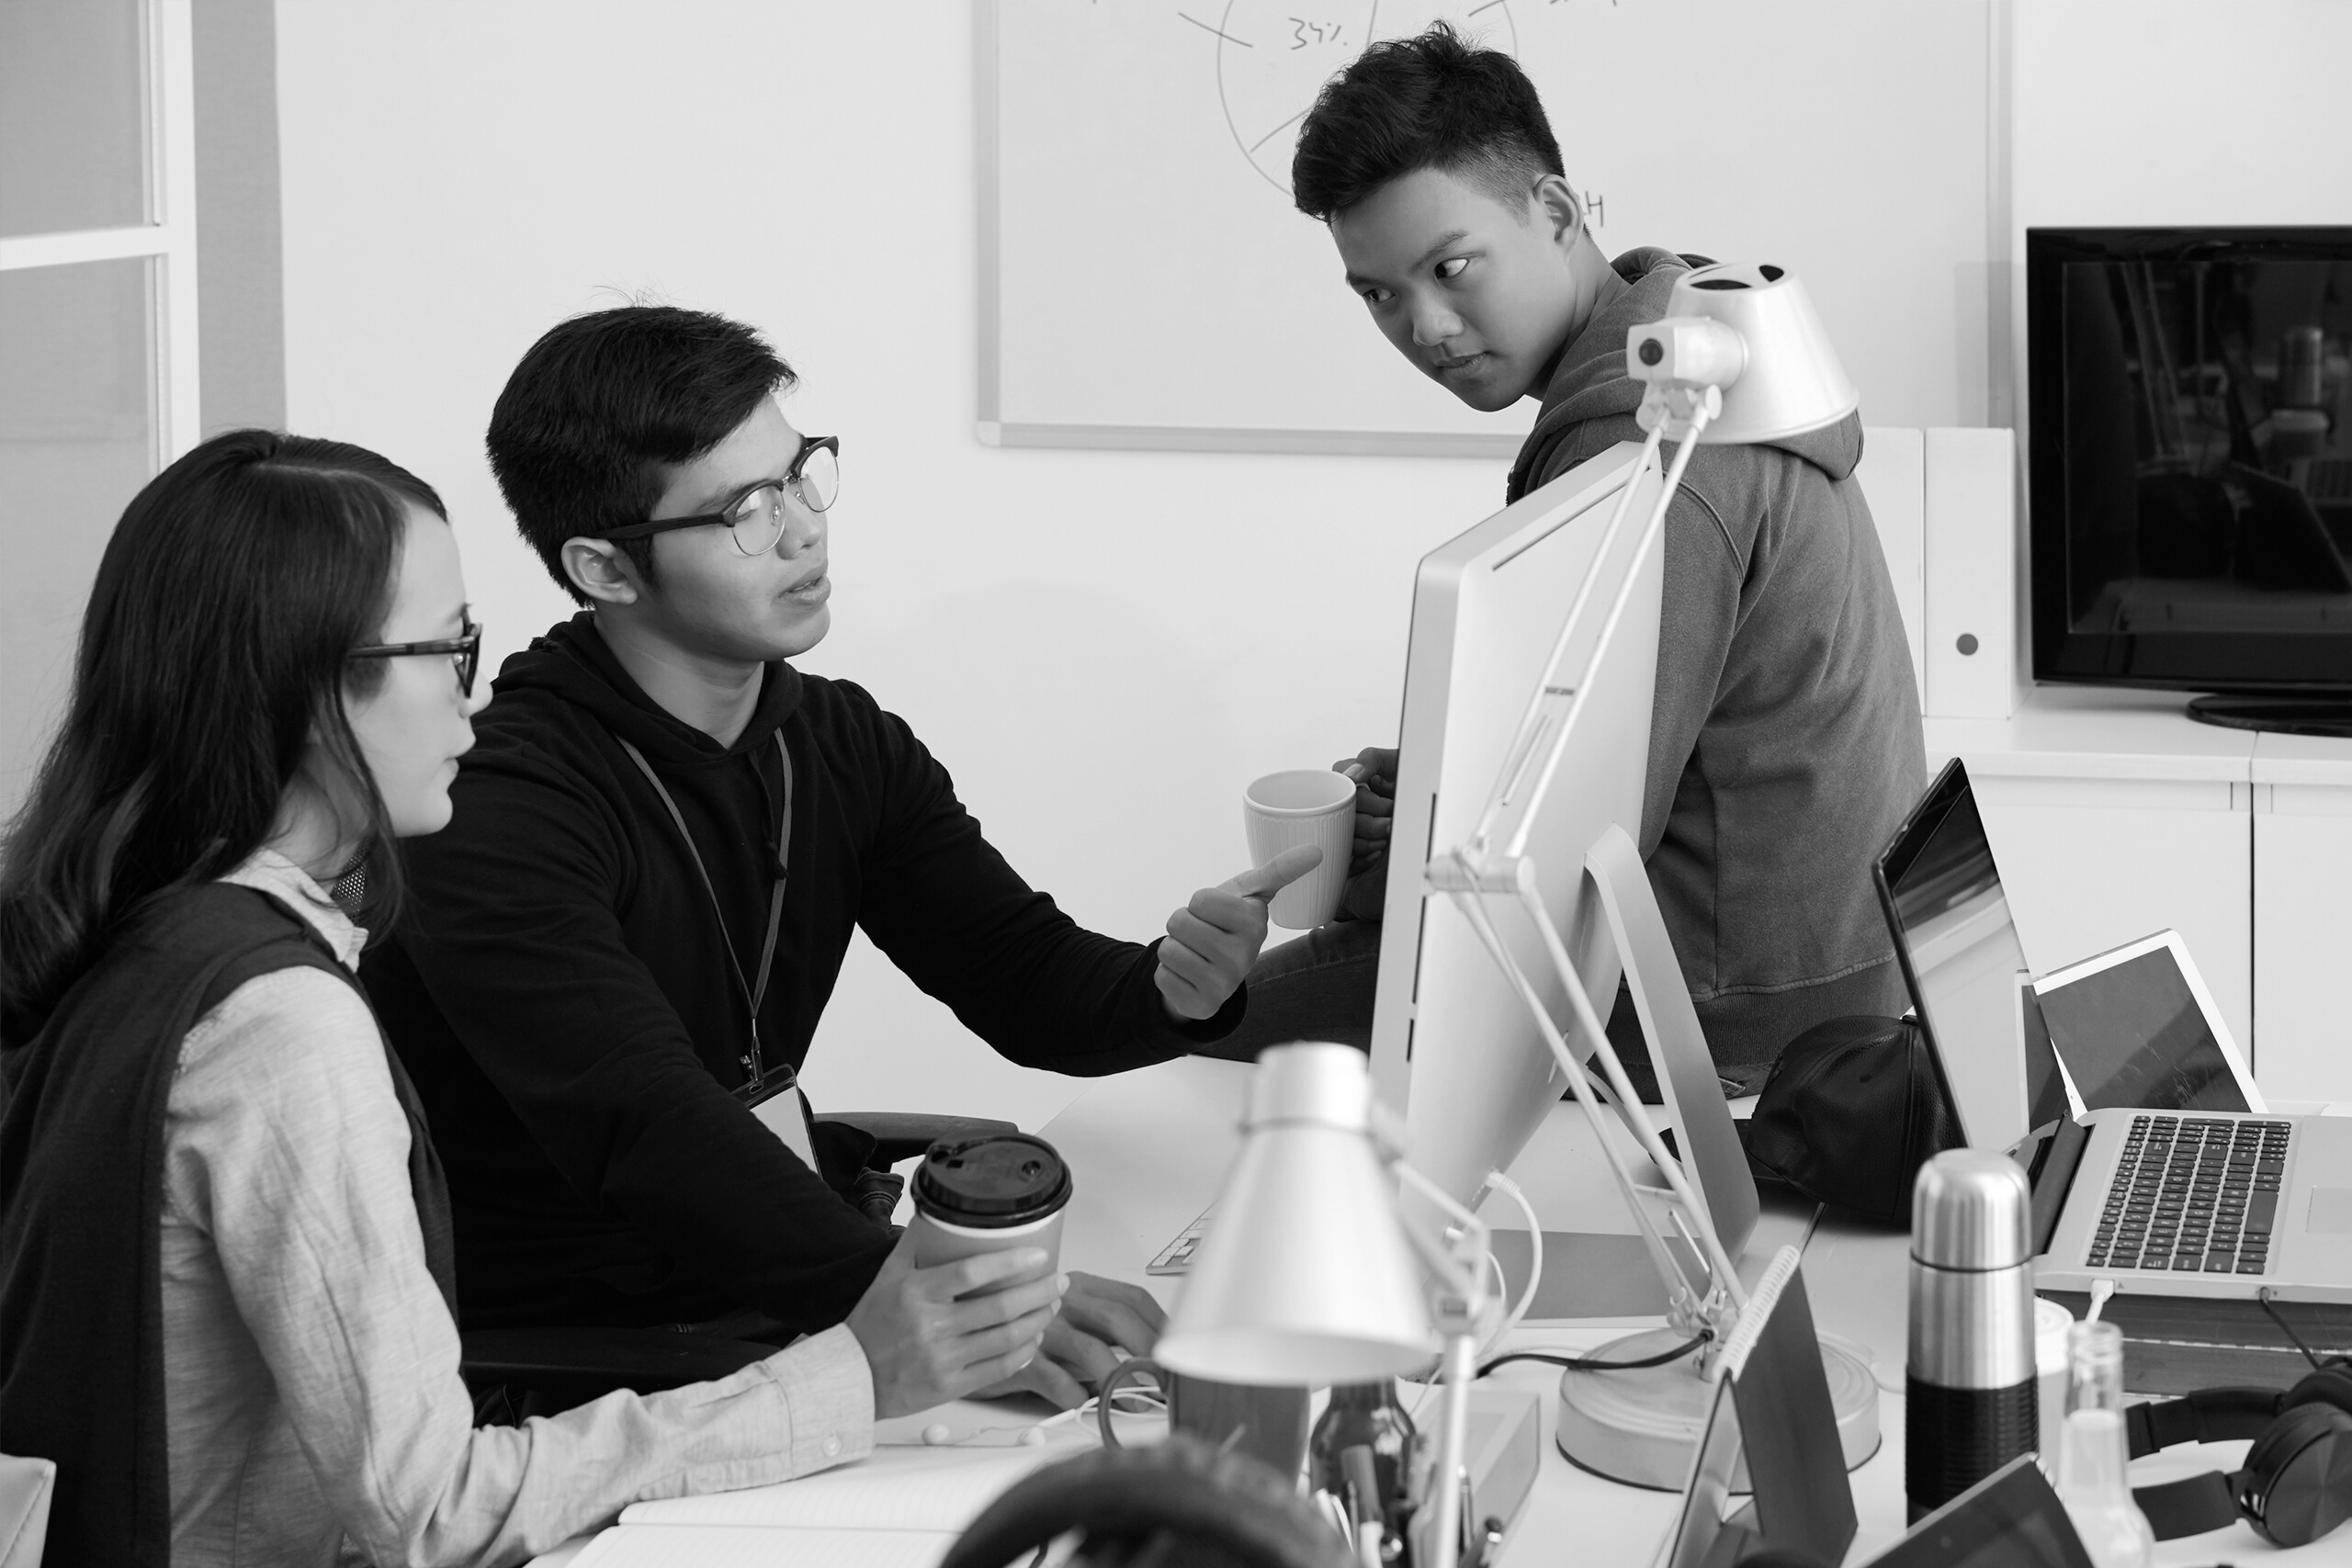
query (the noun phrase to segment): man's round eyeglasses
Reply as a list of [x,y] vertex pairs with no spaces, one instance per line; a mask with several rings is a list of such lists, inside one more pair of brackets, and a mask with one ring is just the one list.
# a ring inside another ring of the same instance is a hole
[[811,512],[823,513],[833,503],[840,491],[839,437],[808,437],[782,479],[763,482],[739,496],[719,511],[681,517],[644,521],[605,531],[600,536],[615,540],[650,536],[673,530],[716,525],[727,526],[736,548],[747,558],[756,558],[775,548],[786,526],[785,492],[786,486]]
[[469,609],[462,614],[460,635],[455,637],[396,644],[365,646],[348,651],[347,660],[438,655],[452,659],[461,696],[471,697],[479,661],[482,627],[471,618]]

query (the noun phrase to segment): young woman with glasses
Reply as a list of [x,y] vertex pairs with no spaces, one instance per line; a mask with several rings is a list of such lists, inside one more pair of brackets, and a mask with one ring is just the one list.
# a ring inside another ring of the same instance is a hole
[[470,746],[478,645],[447,513],[430,487],[375,454],[343,445],[246,430],[212,439],[164,470],[130,504],[105,550],[83,626],[69,710],[0,860],[0,1450],[58,1461],[50,1559],[78,1563],[334,1563],[348,1545],[374,1563],[513,1562],[610,1518],[631,1499],[772,1483],[867,1452],[876,1395],[864,1343],[915,1337],[939,1348],[918,1393],[933,1403],[1004,1378],[1034,1354],[1059,1290],[1051,1276],[958,1304],[954,1298],[1040,1264],[1012,1252],[915,1271],[901,1250],[846,1322],[719,1381],[644,1397],[621,1392],[553,1417],[478,1430],[459,1370],[446,1189],[413,1091],[350,975],[372,925],[387,925],[401,891],[394,840],[443,828],[458,757]]

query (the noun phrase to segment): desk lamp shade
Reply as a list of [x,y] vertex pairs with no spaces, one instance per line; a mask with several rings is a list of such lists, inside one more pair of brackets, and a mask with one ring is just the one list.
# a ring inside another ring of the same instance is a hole
[[1303,1043],[1270,1049],[1261,1055],[1252,1081],[1242,1148],[1227,1176],[1155,1359],[1176,1373],[1231,1383],[1289,1386],[1369,1382],[1426,1366],[1441,1348],[1424,1292],[1423,1272],[1397,1216],[1397,1176],[1379,1156],[1371,1132],[1372,1097],[1365,1055],[1343,1044]]
[[[1633,329],[1628,343],[1628,369],[1638,379],[1654,379],[1658,351],[1689,358],[1696,379],[1720,385],[1722,410],[1697,436],[1702,445],[1758,443],[1780,439],[1831,425],[1855,412],[1860,400],[1800,280],[1792,273],[1770,265],[1724,264],[1695,269],[1676,283],[1669,297],[1667,319]],[[1737,337],[1736,345],[1720,331],[1724,327]]]

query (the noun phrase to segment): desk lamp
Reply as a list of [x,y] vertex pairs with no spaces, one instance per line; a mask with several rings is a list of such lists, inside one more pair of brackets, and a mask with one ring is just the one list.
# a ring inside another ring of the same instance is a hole
[[[1567,1375],[1558,1441],[1570,1458],[1600,1473],[1656,1485],[1684,1470],[1712,1395],[1718,1356],[1747,1298],[1699,1190],[1666,1148],[1608,1039],[1604,1025],[1541,897],[1527,840],[1562,761],[1611,628],[1623,617],[1638,575],[1630,572],[1606,609],[1590,604],[1599,572],[1588,577],[1568,612],[1476,829],[1465,843],[1435,853],[1425,872],[1430,887],[1451,896],[1521,998],[1582,1107],[1668,1294],[1668,1333],[1638,1336],[1596,1352],[1598,1360],[1632,1360],[1693,1337],[1703,1340],[1696,1357],[1652,1369]],[[1634,496],[1669,436],[1679,444],[1635,551],[1656,548],[1668,506],[1698,446],[1780,439],[1838,423],[1859,401],[1799,281],[1781,267],[1729,265],[1698,268],[1675,284],[1665,318],[1629,330],[1627,373],[1646,386],[1636,421],[1647,434],[1641,457],[1606,527],[1595,560],[1610,558]],[[1627,1127],[1667,1186],[1640,1184],[1601,1122],[1599,1095],[1530,976],[1498,931],[1489,901],[1520,905],[1533,928]],[[1641,926],[1664,934],[1647,877],[1621,829],[1611,827],[1592,848],[1586,868],[1612,900],[1634,910]],[[1678,1261],[1644,1199],[1660,1200],[1692,1263]],[[1672,974],[1653,980],[1681,987],[1680,972],[1668,957]],[[1599,637],[1589,634],[1592,615],[1605,615]],[[1591,645],[1580,661],[1570,654],[1580,640]]]
[[[1437,1462],[1423,1507],[1413,1523],[1414,1568],[1457,1568],[1462,1524],[1460,1476],[1464,1463],[1469,1388],[1476,1372],[1476,1323],[1486,1306],[1487,1227],[1401,1159],[1401,1130],[1374,1100],[1364,1054],[1343,1044],[1297,1043],[1262,1052],[1251,1081],[1241,1150],[1229,1170],[1173,1314],[1153,1354],[1174,1373],[1231,1382],[1280,1386],[1363,1382],[1423,1371],[1442,1350],[1444,1385]],[[1437,1204],[1452,1220],[1443,1244],[1408,1225],[1398,1212],[1400,1180]],[[1434,1278],[1435,1313],[1424,1291],[1424,1271]]]

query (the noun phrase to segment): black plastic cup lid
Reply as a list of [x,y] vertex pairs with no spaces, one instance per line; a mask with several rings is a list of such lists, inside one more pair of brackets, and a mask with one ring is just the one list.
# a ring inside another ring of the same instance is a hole
[[937,1220],[980,1228],[1002,1228],[1043,1218],[1061,1208],[1073,1188],[1067,1165],[1048,1143],[1029,1134],[999,1134],[933,1144],[913,1179],[913,1195],[919,1207]]

